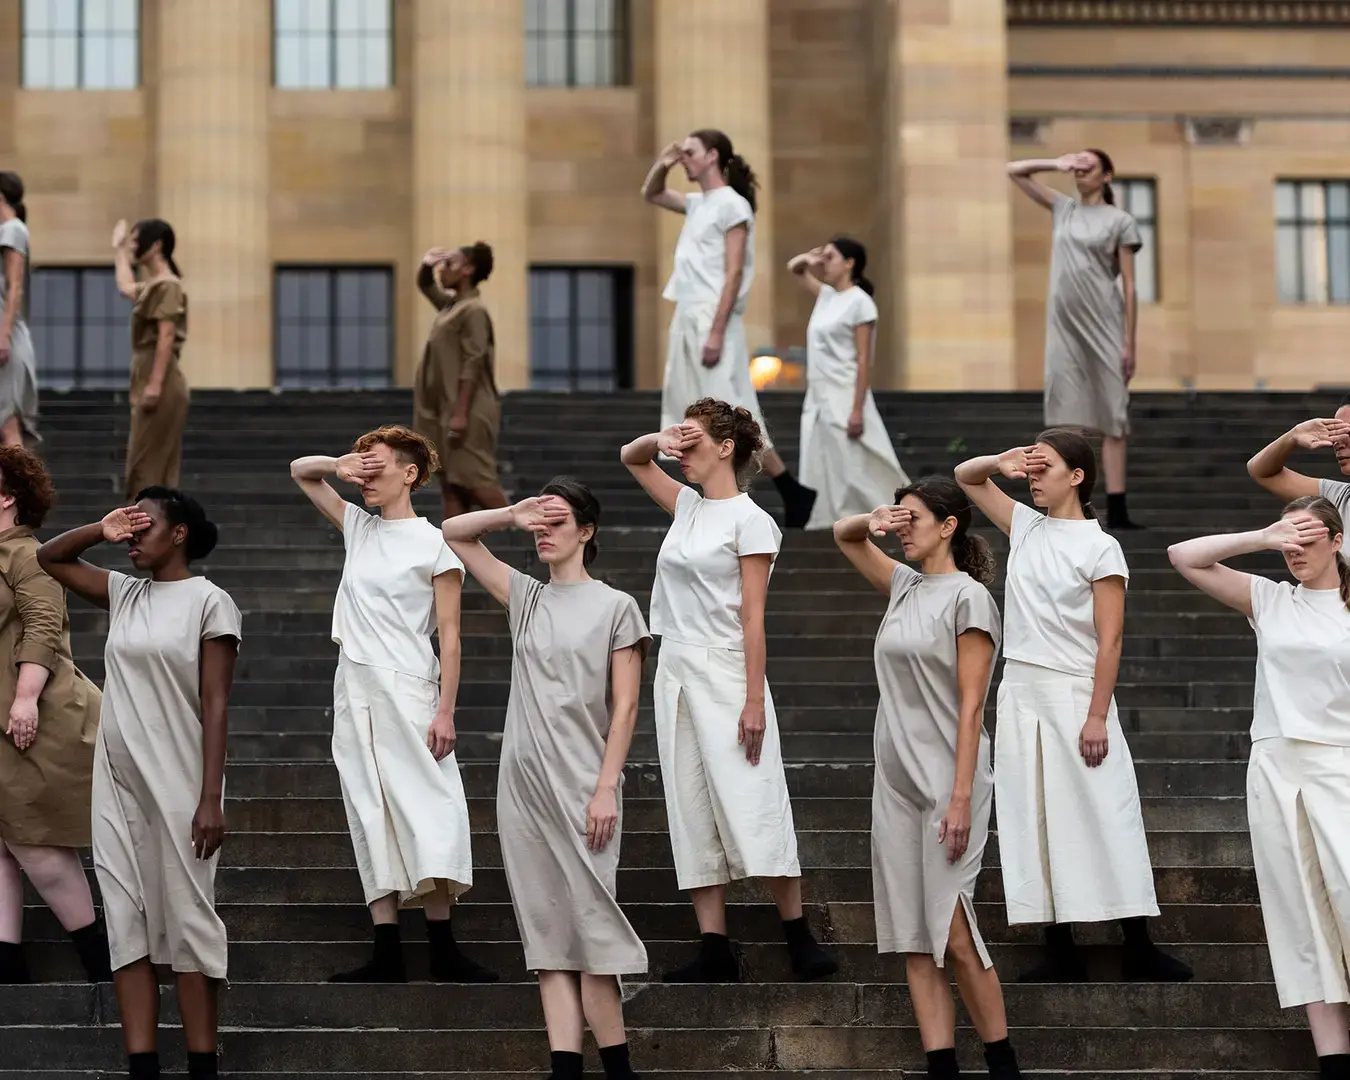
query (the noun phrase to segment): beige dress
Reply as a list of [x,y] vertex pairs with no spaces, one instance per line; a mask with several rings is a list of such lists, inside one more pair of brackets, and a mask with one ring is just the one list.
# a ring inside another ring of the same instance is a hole
[[971,796],[971,831],[967,851],[954,865],[948,861],[946,844],[937,838],[954,784],[959,716],[957,637],[969,630],[982,630],[993,639],[996,653],[1001,636],[998,608],[987,589],[963,572],[926,576],[901,563],[893,573],[889,606],[875,640],[874,655],[880,695],[874,738],[876,762],[873,797],[872,859],[878,951],[929,954],[943,966],[950,926],[958,902],[962,904],[984,966],[993,966],[976,924],[973,897],[988,835],[993,789],[989,737],[981,727],[979,751]]
[[1046,328],[1044,418],[1046,425],[1082,426],[1116,438],[1129,434],[1128,390],[1121,361],[1126,331],[1123,296],[1117,283],[1120,275],[1119,250],[1123,246],[1137,252],[1143,245],[1133,217],[1111,205],[1087,205],[1058,193],[1053,204],[1052,254]]
[[0,424],[12,416],[18,416],[25,442],[31,444],[40,441],[37,430],[38,398],[33,343],[26,321],[29,295],[29,232],[24,222],[14,218],[0,224],[0,314],[5,310],[9,287],[3,264],[4,249],[15,250],[24,259],[24,278],[20,309],[10,335],[10,359],[0,370]]
[[203,862],[194,856],[191,824],[200,800],[203,764],[199,681],[202,640],[226,637],[241,640],[241,615],[229,595],[204,577],[160,583],[111,571],[108,581],[110,620],[105,656],[105,693],[95,759],[93,790],[93,859],[105,907],[113,969],[118,969],[146,957],[177,972],[200,972],[215,979],[225,978],[227,965],[226,931],[213,906],[217,855]]
[[[131,500],[143,488],[154,485],[176,487],[179,482],[183,436],[189,407],[189,389],[180,367],[181,351],[187,335],[187,298],[180,281],[174,277],[139,283],[131,318],[132,355],[130,392],[131,416],[125,468],[126,495]],[[160,400],[152,413],[142,408],[142,397],[153,372],[159,326],[165,320],[175,324],[173,351],[164,380]]]
[[547,584],[512,570],[508,612],[513,644],[512,678],[500,764],[497,808],[502,856],[529,971],[578,971],[600,975],[640,974],[647,970],[647,952],[615,900],[622,822],[603,851],[591,852],[586,843],[586,815],[601,769],[609,727],[608,688],[611,653],[635,646],[645,654],[651,640],[635,600],[597,580],[565,585]]
[[39,722],[37,738],[26,751],[18,750],[10,737],[0,736],[0,840],[13,844],[82,848],[90,843],[90,789],[101,697],[99,689],[76,668],[72,658],[64,589],[39,567],[36,556],[38,543],[29,527],[19,526],[0,533],[0,656],[9,660],[0,667],[0,723],[6,723],[15,696],[20,663],[35,663],[51,672],[38,702]]

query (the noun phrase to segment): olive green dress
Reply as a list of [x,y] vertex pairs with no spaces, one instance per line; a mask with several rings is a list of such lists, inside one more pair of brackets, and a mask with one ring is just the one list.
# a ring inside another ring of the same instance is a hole
[[[180,367],[181,351],[187,335],[187,297],[178,278],[168,277],[139,283],[131,317],[131,419],[126,460],[126,495],[131,500],[143,488],[154,485],[177,486],[179,482],[183,434],[189,407],[189,389]],[[175,330],[172,355],[165,375],[160,399],[152,411],[143,407],[142,400],[153,371],[160,322],[173,322]]]

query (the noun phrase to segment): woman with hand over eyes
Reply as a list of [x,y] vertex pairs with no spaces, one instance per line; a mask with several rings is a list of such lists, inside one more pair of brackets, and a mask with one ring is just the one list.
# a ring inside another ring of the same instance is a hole
[[[895,492],[895,504],[835,522],[834,537],[844,555],[890,603],[877,634],[874,653],[880,695],[874,739],[876,761],[873,793],[872,858],[878,951],[905,953],[908,983],[931,1078],[960,1077],[955,1048],[955,1011],[944,962],[951,958],[962,999],[984,1044],[990,1077],[1007,1080],[1021,1076],[1008,1034],[1001,986],[975,920],[974,893],[988,836],[993,790],[989,739],[983,728],[983,711],[1001,635],[999,611],[988,589],[997,568],[985,540],[970,534],[971,508],[965,495],[951,478],[928,476]],[[899,537],[905,561],[893,560],[874,541],[889,534]]]
[[[501,510],[483,510],[446,519],[443,537],[479,583],[507,610],[512,640],[512,679],[500,763],[497,808],[502,857],[529,970],[537,972],[551,1051],[553,1080],[580,1080],[584,1029],[591,1026],[608,1080],[633,1080],[623,1020],[619,978],[647,972],[647,952],[615,900],[620,843],[623,772],[636,722],[642,665],[651,639],[634,598],[590,577],[587,568],[596,555],[600,505],[588,488],[573,479],[558,476],[535,497]],[[513,527],[532,532],[539,560],[549,568],[545,583],[498,560],[479,539],[486,533]]]
[[[1010,538],[1005,599],[1005,669],[997,694],[995,777],[1000,856],[1009,924],[1046,923],[1047,963],[1021,975],[1021,981],[1083,981],[1088,973],[1073,939],[1072,923],[1119,920],[1124,934],[1122,977],[1128,980],[1185,981],[1192,970],[1151,943],[1146,919],[1158,911],[1136,777],[1114,700],[1122,647],[1128,565],[1118,541],[1100,527],[1090,501],[1097,465],[1090,442],[1074,431],[1054,427],[1041,433],[1033,445],[967,461],[956,468],[956,479],[977,507]],[[1028,482],[1033,501],[1045,514],[1011,498],[991,482],[995,475]]]
[[[654,689],[657,738],[678,886],[689,891],[702,935],[697,957],[663,976],[666,982],[736,982],[741,975],[726,928],[725,893],[729,880],[767,877],[781,917],[795,975],[808,980],[835,973],[838,962],[815,941],[802,910],[801,870],[773,702],[766,678],[765,608],[769,579],[782,536],[775,522],[742,488],[757,467],[764,444],[760,427],[748,409],[710,398],[689,404],[683,422],[625,445],[620,458],[648,494],[674,519],[659,552],[651,602],[652,632],[662,638]],[[679,483],[654,463],[658,451],[676,458],[689,484]]]
[[[463,568],[432,523],[414,513],[410,495],[429,480],[438,466],[437,450],[423,435],[393,424],[363,434],[344,457],[307,456],[291,462],[291,475],[325,519],[342,533],[346,555],[333,613],[332,639],[341,647],[334,683],[333,750],[364,896],[374,924],[374,952],[368,964],[331,976],[333,982],[397,983],[407,981],[398,914],[400,907],[421,907],[426,917],[431,978],[451,982],[494,982],[498,976],[463,955],[452,934],[451,913],[456,899],[473,885],[468,809],[455,753],[454,709],[460,680],[460,609]],[[358,486],[367,511],[343,499],[326,481],[331,475]],[[440,658],[432,651],[432,633],[440,635]]]
[[[1350,1080],[1350,937],[1350,843],[1345,839],[1350,807],[1350,563],[1341,552],[1345,528],[1340,513],[1328,499],[1311,494],[1288,503],[1280,520],[1262,530],[1195,538],[1169,547],[1170,561],[1195,587],[1247,617],[1257,636],[1257,664],[1247,795],[1253,856],[1276,988],[1282,1008],[1305,1006],[1323,1080]],[[1235,570],[1225,561],[1268,549],[1280,552],[1297,585]]]
[[[227,969],[227,934],[213,902],[217,855],[225,836],[223,794],[228,702],[241,635],[241,616],[230,595],[206,578],[192,575],[190,564],[211,554],[218,534],[199,503],[175,489],[152,486],[139,493],[135,504],[45,542],[37,552],[42,568],[65,587],[110,613],[101,719],[96,746],[92,796],[92,855],[104,905],[118,1005],[131,1078],[146,1080],[160,1076],[157,1043],[159,992],[155,965],[173,968],[188,1055],[188,1075],[195,1080],[217,1076],[217,991]],[[101,542],[127,545],[132,567],[149,575],[138,578],[92,565],[79,556]]]

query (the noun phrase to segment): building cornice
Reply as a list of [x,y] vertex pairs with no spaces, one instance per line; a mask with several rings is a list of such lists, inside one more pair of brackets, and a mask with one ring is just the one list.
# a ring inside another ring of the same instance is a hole
[[1007,0],[1007,22],[1013,26],[1181,26],[1284,27],[1350,27],[1350,2],[1346,0]]

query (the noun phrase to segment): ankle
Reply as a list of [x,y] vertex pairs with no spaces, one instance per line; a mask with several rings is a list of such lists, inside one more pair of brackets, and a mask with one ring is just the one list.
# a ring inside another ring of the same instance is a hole
[[990,1075],[1001,1080],[1012,1080],[1021,1076],[1014,1050],[1008,1037],[984,1044],[985,1056]]
[[214,1052],[188,1052],[188,1072],[189,1080],[214,1080],[218,1075],[218,1055]]
[[132,1080],[157,1080],[160,1076],[160,1066],[159,1055],[155,1050],[150,1052],[134,1053],[128,1055],[128,1077]]
[[582,1053],[565,1051],[551,1051],[550,1055],[552,1068],[551,1080],[582,1080],[584,1059]]
[[956,1052],[954,1048],[943,1048],[926,1052],[927,1066],[927,1076],[932,1080],[955,1080],[961,1076]]
[[1343,1054],[1319,1056],[1320,1080],[1350,1080],[1350,1053]]
[[628,1042],[599,1048],[599,1054],[605,1074],[607,1080],[634,1080],[635,1076],[631,1066]]

